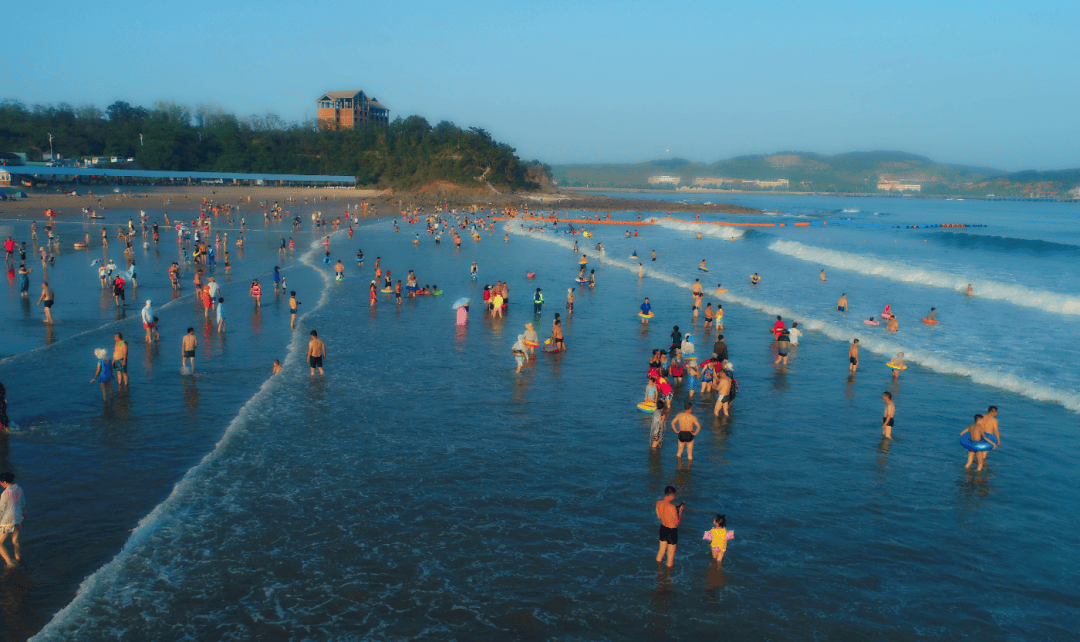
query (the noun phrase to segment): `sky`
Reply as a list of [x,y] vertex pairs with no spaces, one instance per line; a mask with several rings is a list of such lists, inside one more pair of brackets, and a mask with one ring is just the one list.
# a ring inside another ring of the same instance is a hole
[[3,11],[9,32],[0,97],[35,104],[107,105],[117,100],[150,107],[157,100],[216,105],[239,115],[274,113],[292,122],[315,117],[315,100],[325,91],[361,89],[390,108],[392,118],[417,114],[434,124],[444,120],[485,129],[517,149],[520,157],[552,163],[635,162],[671,157],[711,162],[739,155],[797,151],[831,154],[851,151],[902,150],[949,162],[1011,170],[1080,168],[1080,2],[912,1],[902,3],[779,1],[712,2],[476,1],[443,2],[295,0],[86,3],[66,1],[13,3]]

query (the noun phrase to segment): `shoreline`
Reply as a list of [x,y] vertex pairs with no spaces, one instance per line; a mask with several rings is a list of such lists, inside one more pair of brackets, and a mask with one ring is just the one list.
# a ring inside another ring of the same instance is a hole
[[331,216],[334,205],[367,202],[378,210],[377,216],[398,215],[402,209],[420,205],[427,207],[442,205],[453,208],[466,207],[528,209],[532,211],[583,211],[606,212],[617,211],[650,212],[656,211],[729,214],[760,214],[761,210],[729,204],[671,203],[647,199],[623,198],[555,191],[506,194],[469,190],[448,185],[432,189],[410,192],[365,189],[230,186],[151,187],[141,192],[136,185],[114,194],[112,186],[99,186],[104,192],[84,193],[74,196],[57,193],[29,192],[28,198],[0,202],[0,218],[31,219],[43,215],[46,208],[56,210],[58,221],[82,215],[82,209],[140,209],[149,212],[197,210],[205,198],[208,202],[240,204],[241,211],[258,211],[262,202],[277,202],[285,211],[294,206],[324,207]]

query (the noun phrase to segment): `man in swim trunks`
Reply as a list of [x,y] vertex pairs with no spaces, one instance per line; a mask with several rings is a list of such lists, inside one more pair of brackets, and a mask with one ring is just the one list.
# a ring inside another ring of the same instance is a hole
[[706,334],[709,334],[715,317],[711,302],[706,306],[704,313],[705,320],[703,329]]
[[[984,430],[982,424],[984,416],[977,413],[974,417],[974,423],[965,428],[960,434],[968,433],[971,441],[976,442],[984,440]],[[976,457],[976,451],[969,449],[965,469],[969,469]],[[983,467],[984,457],[979,459],[979,465],[977,470],[981,471]],[[993,447],[996,448],[996,443]]]
[[564,339],[561,325],[561,321],[557,312],[553,321],[551,342],[552,340],[552,348],[556,349],[560,352],[565,351]]
[[731,380],[726,371],[722,369],[717,370],[719,374],[716,378],[716,387],[718,397],[714,409],[714,417],[718,417],[721,410],[723,410],[725,416],[729,416],[731,398],[730,394],[731,386]]
[[664,491],[664,498],[655,504],[656,514],[661,523],[659,531],[659,549],[656,559],[657,563],[663,562],[665,552],[667,556],[667,567],[672,567],[676,548],[678,541],[678,528],[685,503],[681,503],[677,506],[672,503],[677,492],[676,488],[672,486],[667,486]]
[[311,370],[311,375],[315,375],[315,370],[318,369],[320,375],[323,374],[323,359],[326,353],[325,344],[318,338],[317,331],[313,330],[310,333],[311,339],[308,346],[307,355],[308,362]]
[[891,431],[894,425],[895,406],[893,402],[891,393],[886,391],[882,393],[882,398],[886,404],[883,417],[882,433],[885,439],[891,439]]
[[824,269],[823,269],[820,274],[820,279],[823,283],[826,280],[825,271]]
[[43,281],[41,294],[37,303],[43,305],[46,318],[45,322],[50,324],[54,321],[51,316],[51,308],[54,303],[54,293],[47,281]]
[[195,351],[198,345],[197,339],[194,333],[194,328],[189,327],[186,334],[182,340],[182,368],[186,368],[190,358],[191,374],[194,374],[195,366]]
[[686,402],[684,405],[684,411],[676,415],[671,424],[673,429],[677,433],[679,444],[677,454],[677,458],[681,458],[684,447],[686,447],[688,461],[692,461],[693,457],[693,440],[701,428],[699,423],[692,413],[692,402]]
[[840,312],[845,312],[848,304],[846,297],[846,293],[844,293],[837,303],[837,310]]
[[[296,299],[296,292],[291,290],[289,302],[290,312],[290,329],[295,329],[295,326],[297,314],[297,308],[300,303]],[[374,281],[372,284],[372,301],[374,301]]]
[[[998,410],[997,406],[989,406],[987,414],[984,418],[982,424],[984,434],[994,436],[995,448],[1001,445],[1001,440],[997,418]],[[979,471],[984,467],[988,451],[983,451],[978,454],[981,458],[979,465]]]
[[343,279],[345,269],[343,265],[339,259],[335,264],[334,269],[337,277]]
[[114,334],[114,347],[112,361],[112,369],[116,376],[118,382],[118,386],[123,386],[128,384],[127,362],[128,360],[128,345],[123,338],[121,333]]
[[849,373],[853,374],[856,372],[858,363],[858,356],[859,340],[855,338],[851,347],[849,350]]

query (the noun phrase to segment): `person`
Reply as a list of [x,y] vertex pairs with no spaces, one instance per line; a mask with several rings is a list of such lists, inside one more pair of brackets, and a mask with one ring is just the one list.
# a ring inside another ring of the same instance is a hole
[[822,282],[826,281],[825,269],[822,269],[819,277]]
[[51,315],[51,308],[54,303],[54,293],[47,281],[42,281],[42,287],[41,294],[37,303],[44,305],[45,319],[45,323],[53,324],[53,319]]
[[840,312],[845,312],[847,308],[848,304],[846,296],[846,293],[843,293],[841,298],[837,301],[837,310]]
[[[997,445],[994,441],[985,438],[984,428],[982,424],[984,416],[977,413],[974,417],[974,423],[965,428],[959,435],[969,434],[969,439],[973,442],[985,441],[993,445],[991,449],[996,449]],[[965,469],[969,469],[978,455],[978,466],[977,471],[982,471],[985,460],[985,451],[978,452],[974,450],[969,449]]]
[[534,314],[538,315],[541,313],[544,300],[542,293],[541,288],[537,288],[534,297]]
[[778,339],[780,335],[786,326],[785,325],[780,315],[776,315],[776,321],[771,331],[772,334],[774,334],[774,338]]
[[724,312],[721,304],[717,303],[717,309],[715,319],[715,329],[717,332],[721,332],[724,330],[723,323]]
[[849,350],[849,371],[852,375],[856,372],[858,364],[858,356],[859,340],[854,338],[852,345]]
[[128,343],[123,339],[122,334],[118,332],[114,336],[114,347],[112,359],[112,370],[115,374],[120,387],[128,384],[127,364],[128,358]]
[[[1001,440],[997,418],[998,410],[996,406],[992,405],[988,407],[988,411],[983,420],[983,430],[984,434],[993,436],[995,445],[994,449],[1001,445]],[[981,457],[979,471],[985,464],[987,455],[987,451],[983,451],[979,453]]]
[[493,294],[490,298],[490,302],[493,319],[497,316],[501,318],[503,310],[502,308],[503,298],[499,289],[493,290]]
[[318,369],[320,375],[323,374],[323,362],[326,352],[325,345],[322,340],[318,338],[317,331],[312,330],[310,334],[311,338],[309,342],[307,353],[308,362],[311,370],[311,375],[315,375],[315,370]]
[[704,312],[704,316],[705,320],[703,329],[705,334],[709,334],[715,318],[715,314],[712,308],[712,304],[711,302],[707,304]]
[[556,313],[553,321],[551,341],[552,347],[556,349],[556,351],[561,352],[566,351],[561,323],[560,315]]
[[[0,496],[0,555],[8,568],[12,568],[21,562],[21,547],[19,538],[25,513],[25,498],[22,488],[13,482],[15,478],[13,473],[6,471],[0,474],[0,487],[4,488]],[[8,554],[5,541],[10,533],[13,549],[13,555]]]
[[122,301],[125,301],[125,281],[121,275],[117,274],[113,281],[113,293],[116,306],[120,306]]
[[652,250],[652,257],[651,257],[654,262],[657,260],[657,254],[655,250]]
[[680,347],[683,339],[683,335],[680,330],[679,326],[675,325],[673,329],[669,336],[670,336],[671,340],[671,344],[667,351],[674,351],[675,349]]
[[751,281],[752,285],[756,285],[760,282],[761,278],[757,273],[753,273],[751,277]]
[[141,312],[141,320],[146,333],[145,340],[149,345],[152,333],[155,338],[160,338],[153,313],[152,304],[151,300],[147,299]]
[[891,315],[888,321],[887,328],[888,332],[898,332],[898,320],[896,315]]
[[528,353],[524,341],[524,334],[520,334],[512,347],[512,353],[516,359],[517,365],[516,375],[520,373],[526,360],[528,360]]
[[882,433],[885,439],[891,439],[891,432],[894,425],[895,405],[892,399],[892,394],[886,391],[882,393],[882,398],[886,404],[882,421]]
[[[280,270],[279,266],[274,266],[273,279],[275,292],[279,289],[281,277]],[[281,243],[280,250],[285,251],[285,242],[283,237],[281,237]]]
[[970,297],[974,295],[972,284],[968,283],[966,290],[966,295]]
[[936,321],[936,309],[935,307],[931,307],[929,312],[926,318],[930,321]]
[[640,307],[640,311],[641,321],[642,325],[647,327],[649,322],[649,318],[652,314],[652,309],[648,297],[646,297],[643,304]]
[[204,309],[204,318],[209,320],[209,312],[212,308],[214,304],[214,300],[211,294],[211,283],[207,283],[198,294],[201,297]]
[[194,375],[195,370],[195,351],[198,345],[197,339],[194,333],[194,328],[189,327],[186,334],[182,339],[182,369],[186,369],[189,358],[191,367],[190,374]]
[[461,326],[465,326],[467,322],[468,316],[468,305],[462,305],[456,309],[456,325]]
[[7,412],[6,390],[1,382],[0,384],[0,435],[4,434],[9,429],[10,421]]
[[261,286],[256,279],[254,279],[249,291],[249,297],[254,298],[255,300],[256,307],[261,307]]
[[713,559],[719,567],[722,563],[722,560],[726,551],[728,536],[728,532],[726,528],[726,516],[723,514],[717,514],[714,518],[714,527],[706,533],[705,539],[710,540]]
[[334,266],[335,274],[336,279],[339,281],[343,279],[345,269],[343,265],[339,259]]
[[802,335],[802,331],[798,329],[798,322],[793,322],[791,328],[788,333],[791,345],[793,346],[797,346]]
[[[291,290],[289,302],[290,312],[290,329],[295,329],[296,320],[298,311],[297,309],[300,304],[296,299],[296,292]],[[375,301],[375,282],[372,280],[370,291],[371,300]]]
[[568,316],[572,315],[575,298],[573,292],[573,288],[568,288],[566,306],[568,312]]
[[223,309],[224,298],[220,296],[217,300],[217,330],[219,333],[223,332],[225,326],[225,322],[226,318]]
[[685,445],[687,452],[687,457],[688,461],[692,461],[693,457],[693,441],[695,437],[701,429],[699,422],[692,413],[692,403],[688,401],[684,405],[684,411],[676,415],[671,424],[673,429],[677,433],[679,444],[677,454],[677,458],[681,458]]
[[776,340],[777,346],[777,357],[774,362],[774,365],[780,364],[781,360],[783,361],[783,365],[787,366],[790,346],[791,344],[788,330],[784,329]]
[[725,416],[730,416],[730,404],[732,400],[732,396],[731,391],[732,381],[726,370],[725,371],[722,367],[716,370],[717,373],[716,378],[717,400],[714,406],[714,417],[718,417],[721,410],[724,412]]
[[661,523],[659,530],[659,549],[656,559],[657,564],[662,562],[666,552],[667,560],[667,567],[672,567],[678,540],[678,529],[685,506],[685,501],[676,506],[672,503],[678,490],[671,485],[664,488],[664,498],[656,503],[655,509],[657,517]]
[[524,343],[530,356],[534,355],[534,350],[539,344],[538,336],[532,324],[533,323],[526,323],[526,329],[524,333]]
[[25,263],[20,263],[19,272],[19,283],[20,295],[25,298],[28,298],[29,282],[29,275],[32,271],[32,269],[26,267]]
[[700,270],[707,270],[706,264],[706,260],[704,259],[703,259],[698,266],[699,271]]
[[273,362],[272,371],[272,375],[280,372],[284,369],[279,360],[275,359]]
[[641,263],[639,263],[638,268],[639,279],[640,277],[641,279],[644,275],[644,269]]
[[94,349],[94,354],[97,359],[97,366],[94,377],[89,382],[98,382],[102,388],[103,397],[106,397],[111,376],[107,350],[102,348]]
[[[652,416],[652,421],[650,429],[651,448],[658,448],[662,447],[666,415],[666,402],[661,399],[656,399],[656,408]],[[655,387],[653,393],[655,399]],[[646,395],[648,398],[648,391]]]
[[680,350],[682,355],[687,358],[694,356],[696,348],[695,344],[692,341],[691,335],[687,332],[680,346]]

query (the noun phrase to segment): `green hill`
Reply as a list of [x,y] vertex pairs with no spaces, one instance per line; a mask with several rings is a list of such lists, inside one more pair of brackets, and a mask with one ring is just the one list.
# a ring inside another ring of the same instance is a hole
[[[742,156],[709,164],[677,159],[661,160],[632,164],[577,164],[552,166],[553,178],[563,187],[673,189],[672,183],[650,184],[650,177],[671,176],[680,178],[678,187],[705,187],[759,191],[878,193],[878,181],[887,180],[920,185],[922,195],[949,194],[984,195],[991,192],[999,196],[1055,195],[1064,196],[1080,184],[1080,169],[1055,172],[1020,172],[1011,174],[995,169],[937,163],[926,157],[895,151],[875,151],[840,154],[831,156],[804,152],[782,152],[771,155]],[[774,182],[787,179],[787,185],[759,185],[755,181]],[[695,185],[696,179],[706,179],[703,184]]]

